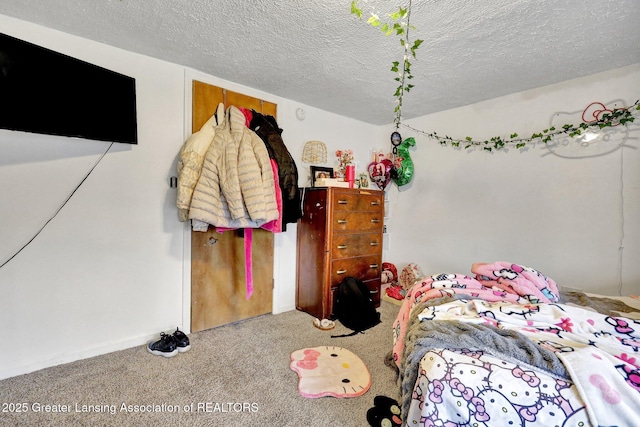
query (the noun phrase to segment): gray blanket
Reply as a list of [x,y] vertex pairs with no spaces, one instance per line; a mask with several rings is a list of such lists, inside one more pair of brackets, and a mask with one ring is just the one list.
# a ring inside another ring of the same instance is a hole
[[417,305],[412,311],[405,339],[405,347],[398,377],[398,381],[401,391],[402,414],[406,414],[410,405],[413,391],[418,374],[419,364],[423,357],[429,350],[438,348],[479,350],[504,360],[519,364],[521,367],[536,370],[541,370],[557,378],[570,379],[563,365],[554,353],[539,346],[523,335],[517,332],[499,329],[489,325],[481,325],[455,321],[420,321],[416,318],[426,307],[442,304],[461,299],[473,299],[472,297],[461,295],[433,299]]
[[600,313],[610,316],[619,316],[619,312],[622,313],[636,312],[638,310],[628,305],[621,301],[608,298],[592,297],[588,296],[584,293],[571,291],[572,292],[561,292],[560,298],[562,303],[575,305],[593,309]]
[[[415,306],[407,323],[404,351],[397,379],[401,394],[402,414],[407,414],[411,401],[413,391],[418,375],[420,361],[429,350],[438,348],[479,350],[499,358],[519,365],[524,369],[538,370],[554,377],[570,381],[569,375],[562,363],[553,352],[539,346],[519,332],[499,329],[490,325],[481,325],[455,321],[419,321],[417,317],[425,308],[461,299],[475,299],[465,295],[454,296],[428,300]],[[561,301],[589,306],[602,313],[608,314],[612,310],[619,310],[626,305],[618,301],[609,299],[592,299],[581,293],[561,294]],[[387,364],[392,365],[388,355]]]

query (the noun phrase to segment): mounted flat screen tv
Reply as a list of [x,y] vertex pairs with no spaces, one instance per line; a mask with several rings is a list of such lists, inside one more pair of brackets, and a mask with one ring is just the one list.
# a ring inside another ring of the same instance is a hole
[[0,33],[0,128],[12,130],[132,144],[137,144],[136,94],[135,79],[24,41],[4,34]]

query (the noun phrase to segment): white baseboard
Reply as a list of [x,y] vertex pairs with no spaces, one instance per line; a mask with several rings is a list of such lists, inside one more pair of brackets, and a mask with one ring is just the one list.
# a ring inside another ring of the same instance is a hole
[[141,345],[145,345],[149,342],[157,338],[157,334],[154,335],[140,336],[126,340],[107,344],[109,345],[100,346],[73,353],[65,353],[46,360],[38,361],[5,369],[0,369],[0,380],[12,377],[26,374],[40,370],[76,361],[106,354],[113,352],[127,349]]
[[273,314],[278,314],[283,313],[288,311],[292,311],[296,309],[295,306],[295,304],[289,305],[289,304],[281,306],[276,307],[274,303]]

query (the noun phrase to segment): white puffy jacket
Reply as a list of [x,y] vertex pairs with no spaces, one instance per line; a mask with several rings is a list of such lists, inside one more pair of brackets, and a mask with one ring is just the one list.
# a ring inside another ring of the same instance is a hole
[[279,217],[275,192],[275,183],[268,153],[263,141],[252,131],[246,127],[244,114],[234,106],[228,108],[224,126],[216,128],[215,136],[206,153],[199,180],[194,190],[189,212],[189,218],[207,223],[216,227],[233,228],[256,228]]
[[179,220],[183,222],[187,221],[193,193],[200,176],[206,153],[215,136],[216,128],[224,126],[225,114],[224,109],[224,105],[220,103],[215,114],[209,118],[203,126],[189,137],[182,147],[177,165],[178,179],[177,200],[178,214]]

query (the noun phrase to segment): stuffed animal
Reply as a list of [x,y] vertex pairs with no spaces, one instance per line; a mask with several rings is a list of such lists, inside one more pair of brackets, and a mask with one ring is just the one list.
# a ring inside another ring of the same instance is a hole
[[381,281],[382,285],[392,285],[393,283],[393,274],[389,271],[384,269],[381,275]]
[[398,275],[396,266],[392,263],[388,262],[383,262],[382,265],[383,274],[382,275],[382,284],[394,284],[398,279]]
[[381,279],[382,285],[388,285],[386,288],[386,294],[390,297],[397,300],[403,300],[406,294],[406,293],[398,283],[398,278],[397,269],[395,265],[391,263],[387,262],[382,262],[382,270]]
[[420,268],[416,263],[410,263],[404,267],[400,274],[399,279],[399,284],[406,292],[414,285],[416,281],[424,277],[422,272]]

